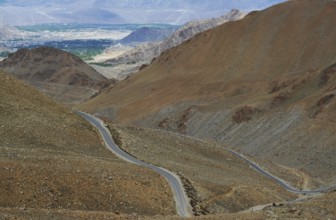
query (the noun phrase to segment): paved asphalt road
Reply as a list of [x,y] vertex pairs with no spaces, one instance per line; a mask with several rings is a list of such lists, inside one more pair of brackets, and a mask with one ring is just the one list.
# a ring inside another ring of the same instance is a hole
[[336,186],[332,186],[319,189],[311,190],[301,190],[294,187],[290,185],[283,180],[269,173],[262,168],[257,164],[251,161],[242,155],[230,149],[227,150],[231,152],[231,153],[249,164],[250,166],[258,172],[267,177],[273,180],[289,191],[297,194],[301,194],[305,195],[312,194],[323,193],[328,191],[334,188]]
[[172,190],[176,204],[177,214],[183,217],[188,217],[192,216],[191,206],[188,197],[187,197],[182,183],[180,178],[175,174],[163,168],[154,166],[154,165],[141,161],[130,155],[124,151],[119,148],[114,142],[109,131],[101,120],[89,114],[81,112],[76,112],[81,116],[91,123],[91,124],[97,128],[101,135],[108,149],[113,152],[116,156],[130,163],[146,167],[151,169],[163,176],[168,182]]

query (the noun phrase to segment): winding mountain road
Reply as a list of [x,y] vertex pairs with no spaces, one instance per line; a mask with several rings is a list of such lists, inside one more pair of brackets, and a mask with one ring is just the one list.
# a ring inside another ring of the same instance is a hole
[[110,131],[105,127],[104,122],[97,118],[89,114],[82,112],[77,111],[77,115],[78,114],[88,121],[97,128],[101,135],[104,141],[107,148],[120,158],[130,163],[146,167],[151,169],[163,176],[168,182],[171,188],[173,193],[176,206],[177,214],[183,217],[188,217],[193,216],[192,209],[181,180],[177,175],[163,168],[155,166],[151,164],[141,161],[134,157],[130,155],[118,147],[112,139]]
[[[336,189],[336,185],[332,185],[330,186],[312,190],[301,190],[292,186],[288,183],[282,179],[270,173],[261,167],[261,166],[245,157],[245,156],[231,149],[227,148],[225,148],[225,149],[238,158],[242,160],[248,164],[255,170],[264,176],[271,179],[277,183],[290,192],[297,194],[306,195],[311,195],[328,192],[328,191]],[[197,141],[204,142],[205,144],[205,141],[201,139],[194,137],[173,132],[167,131],[169,133],[180,136],[193,139]],[[299,200],[294,200],[297,201]]]
[[[336,189],[336,185],[332,185],[327,187],[322,188],[313,190],[301,190],[292,186],[288,183],[282,179],[268,172],[259,165],[256,163],[250,160],[243,155],[231,149],[227,148],[225,148],[225,149],[238,158],[249,164],[252,168],[264,176],[271,179],[276,182],[284,188],[290,192],[297,194],[305,195],[309,195],[323,193]],[[194,137],[182,134],[166,131],[169,133],[180,136],[188,138],[205,143],[207,143],[205,141],[199,138]]]
[[[189,199],[186,194],[181,179],[175,174],[163,168],[155,166],[151,164],[142,161],[130,155],[118,147],[113,140],[110,132],[106,127],[103,121],[89,114],[82,112],[77,111],[77,113],[97,128],[101,135],[104,141],[107,148],[120,158],[130,163],[137,165],[143,166],[151,169],[163,176],[168,182],[171,188],[173,193],[176,206],[177,214],[183,217],[188,217],[193,216],[191,207]],[[301,190],[292,186],[286,182],[282,179],[264,170],[261,166],[245,157],[245,156],[231,149],[226,149],[231,153],[240,159],[248,163],[251,167],[264,176],[271,179],[276,182],[284,188],[290,192],[303,195],[311,195],[315,194],[324,193],[332,189],[336,188],[336,186],[325,187],[320,189],[310,190]]]
[[311,190],[301,190],[294,187],[287,183],[283,180],[269,173],[262,168],[257,164],[256,163],[251,161],[244,156],[230,149],[227,150],[237,157],[246,162],[254,169],[261,174],[273,180],[279,184],[288,191],[293,193],[306,195],[311,194],[323,193],[328,191],[336,187],[336,186],[332,186],[319,189]]

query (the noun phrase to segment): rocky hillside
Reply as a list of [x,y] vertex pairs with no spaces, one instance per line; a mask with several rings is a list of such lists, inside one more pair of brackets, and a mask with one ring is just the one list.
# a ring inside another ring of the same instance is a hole
[[226,22],[231,21],[237,20],[243,17],[243,13],[235,9],[220,18],[216,18],[205,20],[189,22],[180,28],[174,33],[166,39],[161,42],[150,43],[141,45],[115,58],[106,61],[105,63],[115,65],[129,63],[149,63],[152,59],[157,57],[163,52],[175,46],[176,46],[189,39],[201,32],[210,29]]
[[263,163],[267,168],[286,178],[286,173],[295,173],[303,178],[302,187],[309,188],[336,183],[336,163],[334,159],[336,138],[336,71],[335,67],[336,31],[334,24],[336,17],[336,2],[327,0],[316,1],[312,0],[298,0],[283,3],[265,10],[248,14],[245,18],[238,21],[226,23],[218,27],[197,35],[192,39],[164,53],[145,69],[92,100],[84,104],[81,108],[111,118],[116,122],[164,129],[182,133],[205,139],[215,140],[229,146],[233,147]]
[[27,209],[38,213],[42,216],[54,214],[65,216],[69,215],[74,219],[87,215],[94,219],[106,212],[113,218],[119,215],[163,215],[175,214],[175,208],[169,186],[166,181],[153,172],[126,163],[113,156],[101,143],[100,136],[86,121],[72,113],[69,109],[59,105],[35,89],[7,74],[0,72],[0,191],[0,218],[8,219],[6,212],[11,216],[21,212],[25,212],[25,218],[40,219],[33,213],[28,214]]
[[77,103],[87,99],[96,94],[101,88],[102,81],[106,81],[106,78],[100,74],[76,56],[58,49],[45,47],[39,47],[41,48],[30,49],[21,49],[16,52],[9,55],[8,58],[0,62],[0,69],[12,74],[16,77],[23,80],[36,87],[47,94],[56,99],[68,103]]

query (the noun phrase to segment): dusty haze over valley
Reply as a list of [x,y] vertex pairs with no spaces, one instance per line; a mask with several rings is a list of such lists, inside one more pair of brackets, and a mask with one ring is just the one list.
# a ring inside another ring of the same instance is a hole
[[336,0],[303,0],[281,1],[276,0],[238,1],[219,0],[215,2],[182,0],[156,1],[62,1],[0,1],[0,219],[257,219],[336,219]]

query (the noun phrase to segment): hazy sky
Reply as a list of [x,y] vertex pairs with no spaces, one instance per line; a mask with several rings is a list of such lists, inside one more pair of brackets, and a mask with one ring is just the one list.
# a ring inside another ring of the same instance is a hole
[[265,8],[283,1],[284,0],[47,0],[0,0],[0,24],[23,25],[47,23],[170,23],[181,24],[190,20],[220,16],[232,9],[236,8],[244,11],[257,10]]

